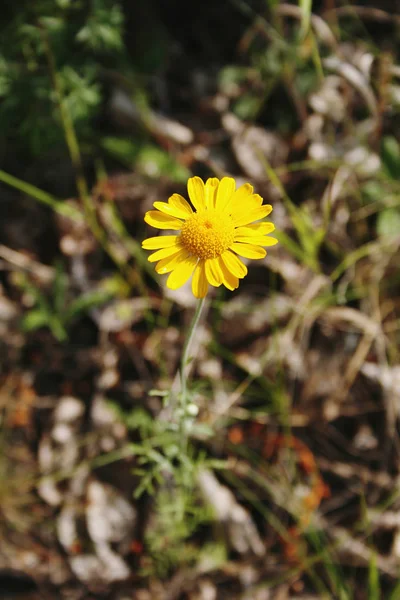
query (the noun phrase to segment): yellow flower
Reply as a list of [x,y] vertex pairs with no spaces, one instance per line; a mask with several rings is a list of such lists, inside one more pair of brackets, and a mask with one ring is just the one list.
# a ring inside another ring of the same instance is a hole
[[209,284],[218,287],[222,284],[230,290],[237,289],[240,280],[246,276],[248,270],[238,256],[253,259],[261,259],[267,254],[262,246],[274,246],[278,241],[274,238],[266,236],[276,228],[269,222],[253,223],[266,217],[272,210],[271,205],[263,205],[263,199],[257,194],[253,194],[253,187],[247,183],[236,189],[235,179],[227,177],[221,179],[211,178],[204,183],[200,177],[193,177],[188,180],[188,194],[194,209],[180,194],[173,194],[167,202],[154,202],[155,210],[148,211],[145,216],[145,222],[156,228],[179,231],[179,234],[154,237],[143,240],[142,247],[148,250],[157,250],[148,257],[149,262],[157,262],[156,271],[160,274],[170,273],[166,285],[171,289],[176,289],[184,284],[193,273],[192,286],[193,294],[200,299],[207,294]]

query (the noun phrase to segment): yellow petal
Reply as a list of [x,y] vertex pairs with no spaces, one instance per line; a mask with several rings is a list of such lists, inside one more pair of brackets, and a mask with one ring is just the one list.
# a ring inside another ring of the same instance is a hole
[[151,262],[155,262],[171,256],[175,254],[182,249],[182,247],[177,245],[174,246],[165,248],[164,248],[157,251],[153,253],[148,256],[148,261]]
[[233,211],[240,210],[246,206],[246,200],[253,192],[253,187],[248,182],[239,187],[234,193],[231,198],[231,210]]
[[177,265],[174,269],[169,276],[167,280],[167,286],[171,289],[176,289],[180,287],[185,284],[192,274],[195,267],[198,261],[196,257],[192,256],[188,256]]
[[246,196],[242,199],[241,203],[232,203],[232,215],[255,209],[259,207],[263,204],[263,198],[258,194],[251,194]]
[[160,211],[165,214],[179,219],[183,219],[185,220],[190,216],[179,208],[177,208],[171,204],[170,203],[160,202],[154,202],[153,206]]
[[265,257],[267,253],[262,247],[251,244],[245,243],[240,243],[234,242],[230,247],[231,250],[235,251],[238,255],[246,258],[255,259],[261,259]]
[[239,242],[248,243],[260,246],[265,246],[267,247],[276,245],[279,242],[276,238],[264,236],[235,236],[235,242]]
[[180,230],[184,222],[174,217],[164,214],[157,210],[152,210],[145,213],[144,221],[153,227],[160,229],[165,229]]
[[208,281],[213,287],[218,287],[222,284],[223,280],[223,275],[219,265],[218,259],[214,258],[205,260],[205,273]]
[[190,255],[187,250],[182,249],[177,251],[177,253],[169,257],[163,259],[158,262],[155,268],[156,272],[160,274],[164,274],[170,272],[184,260]]
[[215,199],[219,184],[219,180],[216,177],[207,179],[205,186],[205,205],[207,209],[211,209],[215,208]]
[[227,208],[235,191],[236,184],[234,179],[229,177],[224,177],[220,182],[217,191],[215,201],[215,208],[222,211]]
[[203,298],[206,296],[208,289],[208,283],[205,272],[205,261],[201,260],[198,264],[194,272],[192,282],[192,289],[193,293],[196,298]]
[[203,180],[199,177],[193,177],[189,178],[187,186],[188,190],[189,197],[196,211],[204,210],[206,205],[205,204],[205,188]]
[[168,203],[175,208],[180,210],[181,212],[185,214],[185,215],[186,216],[181,218],[186,218],[192,215],[193,211],[190,205],[186,200],[184,197],[179,194],[175,193],[169,198]]
[[[258,194],[251,194],[247,201],[249,203],[253,205],[260,206],[263,204],[263,198]],[[272,211],[272,206],[271,209]]]
[[270,205],[263,205],[263,206],[236,214],[232,215],[233,220],[235,227],[246,225],[253,222],[253,221],[257,221],[267,216],[271,212],[272,208]]
[[219,267],[220,267],[223,279],[222,283],[230,290],[232,291],[238,287],[239,283],[239,279],[231,273],[227,267],[226,266],[221,257],[218,257]]
[[235,236],[254,236],[267,235],[275,230],[275,224],[268,222],[264,222],[262,223],[256,223],[241,227],[237,227],[235,230]]
[[242,278],[246,276],[248,271],[246,266],[242,262],[234,253],[228,250],[221,255],[221,257],[227,268],[233,275],[239,278]]
[[163,236],[151,237],[143,240],[142,244],[142,248],[149,250],[154,250],[162,248],[170,247],[175,245],[178,238],[178,236]]
[[232,217],[234,220],[239,219],[246,215],[250,212],[258,210],[262,205],[263,199],[258,195],[254,194],[247,197],[244,203],[240,208],[232,209],[231,212]]

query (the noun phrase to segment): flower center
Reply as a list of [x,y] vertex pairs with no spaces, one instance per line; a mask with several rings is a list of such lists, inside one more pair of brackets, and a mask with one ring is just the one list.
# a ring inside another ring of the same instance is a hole
[[181,244],[193,255],[201,259],[205,259],[218,257],[227,250],[234,240],[234,226],[233,221],[230,215],[216,210],[209,210],[195,213],[183,224],[181,231],[180,238]]

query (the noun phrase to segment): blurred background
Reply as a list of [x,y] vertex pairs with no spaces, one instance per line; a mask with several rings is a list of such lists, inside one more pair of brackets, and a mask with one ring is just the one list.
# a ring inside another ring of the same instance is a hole
[[[193,4],[179,0],[45,0],[3,1],[0,25],[0,599],[89,600],[317,600],[400,600],[400,449],[398,432],[400,404],[400,179],[400,3],[396,1],[296,0],[223,0]],[[179,455],[176,425],[167,404],[195,303],[189,287],[169,291],[141,249],[141,240],[153,234],[143,222],[144,212],[176,192],[186,196],[186,180],[195,174],[203,178],[230,175],[240,184],[248,181],[273,209],[279,242],[262,261],[252,262],[239,290],[213,289],[196,338],[196,360],[192,367],[191,401],[197,406],[187,456]]]

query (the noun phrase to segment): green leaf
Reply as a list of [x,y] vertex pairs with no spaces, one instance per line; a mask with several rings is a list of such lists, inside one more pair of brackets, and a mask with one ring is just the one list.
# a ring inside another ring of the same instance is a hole
[[111,155],[125,165],[131,167],[140,150],[140,145],[131,138],[123,138],[111,136],[103,138],[101,142],[102,147]]
[[382,184],[378,181],[374,180],[370,180],[363,185],[361,189],[363,202],[368,203],[379,201],[383,198],[385,194],[385,190]]
[[68,335],[66,330],[63,325],[63,324],[58,316],[53,316],[50,318],[49,325],[50,329],[55,338],[59,341],[62,342],[66,341],[68,339]]
[[63,101],[73,121],[87,119],[93,116],[95,110],[100,103],[101,99],[100,88],[98,84],[94,82],[96,74],[94,69],[86,68],[82,77],[76,70],[69,66],[65,66],[59,74],[59,78],[63,91]]
[[219,84],[221,91],[230,95],[233,88],[237,88],[237,86],[246,82],[250,75],[250,71],[249,67],[240,66],[234,65],[228,65],[221,70],[219,74]]
[[68,308],[65,314],[65,321],[67,322],[71,319],[94,308],[101,306],[112,298],[112,296],[108,291],[100,290],[93,290],[81,296],[72,302]]
[[389,208],[384,210],[378,214],[377,223],[377,230],[379,237],[395,237],[399,235],[400,231],[400,213],[399,209],[395,208]]
[[304,256],[304,252],[302,248],[291,238],[283,231],[274,231],[274,235],[283,246],[296,258],[300,261],[303,261]]
[[253,94],[243,94],[236,102],[234,106],[234,112],[241,120],[252,121],[254,120],[258,113],[262,104],[263,100],[257,97]]
[[385,136],[382,143],[381,156],[383,164],[384,169],[389,177],[396,180],[400,179],[400,146],[398,142],[395,137],[391,136]]
[[45,312],[39,308],[32,310],[25,314],[22,320],[22,329],[26,332],[34,331],[38,329],[49,325],[49,315]]
[[1,53],[0,56],[0,97],[6,96],[9,92],[11,84],[11,71],[10,67],[5,58]]
[[59,8],[64,9],[68,8],[71,4],[72,4],[73,0],[56,0],[56,3]]
[[68,279],[63,269],[63,266],[61,262],[57,262],[55,269],[55,276],[53,284],[53,308],[56,315],[62,315],[65,309],[66,300],[68,284]]
[[381,596],[380,584],[379,575],[379,570],[377,566],[376,554],[372,551],[371,556],[369,563],[368,582],[368,600],[380,600]]
[[94,50],[121,50],[123,46],[122,33],[122,27],[124,18],[121,7],[115,4],[108,8],[94,9],[84,27],[82,27],[76,36],[77,41]]

